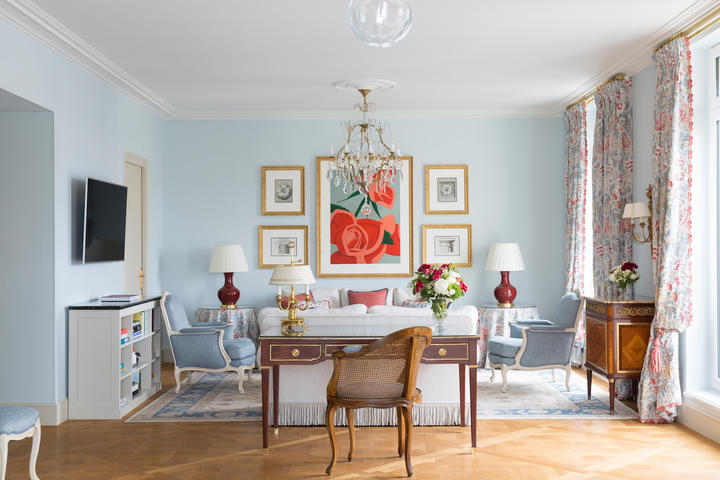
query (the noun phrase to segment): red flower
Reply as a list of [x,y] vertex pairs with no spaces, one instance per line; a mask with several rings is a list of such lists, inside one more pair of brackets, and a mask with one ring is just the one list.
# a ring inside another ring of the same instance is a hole
[[377,182],[371,184],[369,191],[369,196],[371,200],[390,209],[393,208],[395,197],[395,189],[389,185],[388,182]]
[[460,285],[461,289],[464,293],[467,292],[468,288],[466,284],[462,281],[460,281]]
[[388,246],[382,244],[385,229],[382,222],[371,219],[358,219],[348,211],[338,209],[332,213],[330,224],[330,240],[332,244],[336,245],[338,250],[331,255],[331,264],[373,264],[378,262],[385,254]]
[[638,268],[638,265],[634,263],[630,262],[626,262],[621,266],[621,270],[626,271],[624,270],[629,270],[633,271]]
[[430,265],[426,264],[422,264],[418,269],[417,272],[420,273],[427,274],[427,269],[431,269]]
[[416,294],[422,290],[425,286],[420,279],[417,279],[417,280],[414,287],[414,293]]
[[441,269],[437,269],[432,273],[431,278],[434,281],[436,281],[441,278],[442,274],[442,270]]

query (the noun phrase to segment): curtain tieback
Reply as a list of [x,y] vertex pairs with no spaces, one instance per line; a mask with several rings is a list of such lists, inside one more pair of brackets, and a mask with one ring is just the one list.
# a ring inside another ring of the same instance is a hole
[[659,329],[655,332],[655,336],[652,348],[651,350],[650,363],[649,367],[651,372],[656,373],[660,373],[661,369],[661,364],[660,339],[664,332],[663,329]]

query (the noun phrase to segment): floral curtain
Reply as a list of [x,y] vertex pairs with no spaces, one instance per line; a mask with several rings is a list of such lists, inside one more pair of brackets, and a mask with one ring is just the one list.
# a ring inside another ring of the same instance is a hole
[[638,400],[639,420],[646,423],[661,423],[673,421],[677,415],[677,406],[681,404],[678,359],[678,334],[686,329],[692,321],[691,286],[691,161],[692,105],[689,38],[681,38],[668,43],[655,53],[654,57],[657,79],[655,100],[653,149],[654,153],[652,188],[653,212],[653,244],[652,253],[656,294],[656,311],[651,328],[651,334],[641,376]]
[[618,287],[609,280],[609,272],[612,267],[632,259],[632,239],[628,232],[628,223],[621,221],[624,205],[632,201],[632,177],[633,171],[632,148],[631,79],[618,79],[601,86],[595,94],[597,110],[592,163],[593,199],[593,237],[594,253],[593,274],[596,294],[602,297],[615,297],[619,292]]
[[[564,116],[566,124],[566,221],[565,244],[566,270],[566,293],[577,289],[585,294],[584,283],[585,259],[584,251],[586,231],[585,227],[586,207],[587,169],[588,158],[586,112],[585,103],[582,101],[567,109]],[[580,323],[576,336],[576,341],[571,357],[572,362],[576,364],[582,364],[585,341],[584,319]]]

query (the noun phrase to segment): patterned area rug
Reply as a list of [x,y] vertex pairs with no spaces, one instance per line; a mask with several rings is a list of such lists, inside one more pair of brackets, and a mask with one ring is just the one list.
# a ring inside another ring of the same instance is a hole
[[[567,393],[563,371],[556,371],[556,382],[552,382],[552,373],[548,371],[508,371],[508,390],[506,394],[501,393],[502,379],[498,370],[494,382],[489,382],[490,370],[478,369],[478,405],[477,418],[483,419],[635,419],[637,414],[619,401],[615,402],[616,416],[609,415],[607,392],[598,388],[593,389],[592,399],[587,399],[585,378],[574,373],[571,377],[571,391]],[[185,382],[177,395],[173,388],[125,421],[133,422],[259,421],[261,417],[261,381],[259,373],[253,373],[251,381],[244,381],[245,394],[240,394],[237,389],[237,376],[233,374],[194,373],[192,383]]]

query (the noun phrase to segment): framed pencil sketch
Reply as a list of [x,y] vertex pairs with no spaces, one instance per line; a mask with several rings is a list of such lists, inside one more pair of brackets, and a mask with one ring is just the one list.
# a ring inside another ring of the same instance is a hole
[[422,225],[422,263],[435,264],[454,264],[459,267],[472,267],[472,225]]
[[305,179],[303,166],[292,166],[290,167],[262,167],[262,215],[305,215]]
[[294,262],[300,264],[308,264],[308,226],[259,226],[259,268],[273,268],[278,265],[286,265],[290,264],[291,254]]
[[426,214],[468,214],[468,204],[468,165],[426,165],[425,173]]
[[412,156],[400,157],[401,164],[396,183],[374,184],[367,195],[347,189],[341,180],[337,184],[330,180],[332,157],[318,157],[316,170],[317,180],[316,194],[317,198],[317,266],[316,273],[318,277],[410,277],[413,270],[413,223]]

